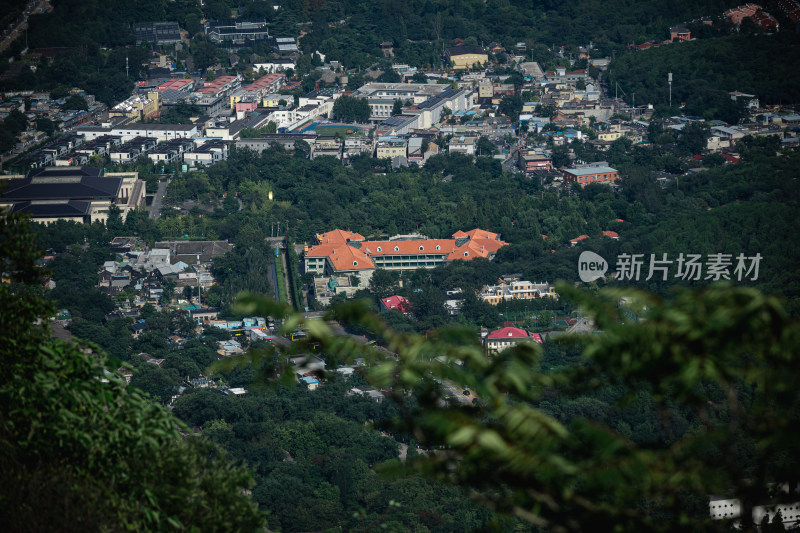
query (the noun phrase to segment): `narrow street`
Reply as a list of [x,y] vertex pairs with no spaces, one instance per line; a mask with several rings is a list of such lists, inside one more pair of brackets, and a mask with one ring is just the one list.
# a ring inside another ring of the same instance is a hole
[[158,188],[156,193],[154,196],[150,209],[150,213],[149,217],[154,220],[156,220],[160,217],[160,213],[162,206],[162,201],[166,191],[166,188],[169,182],[168,178],[165,180],[160,180]]

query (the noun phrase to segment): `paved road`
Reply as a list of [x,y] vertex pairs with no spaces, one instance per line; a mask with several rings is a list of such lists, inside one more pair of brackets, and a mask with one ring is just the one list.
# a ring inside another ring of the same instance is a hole
[[502,162],[501,166],[504,171],[512,172],[517,170],[516,164],[518,157],[518,148],[515,146],[510,152],[507,159]]
[[269,272],[271,284],[273,286],[275,294],[274,295],[275,301],[280,301],[280,297],[279,288],[277,283],[277,279],[276,266],[273,260],[270,264]]
[[160,217],[163,197],[166,191],[167,186],[170,178],[168,178],[160,181],[157,191],[153,199],[150,210],[150,219],[156,220]]
[[288,266],[286,258],[286,253],[281,253],[280,256],[283,270],[284,274],[284,278],[285,290],[287,298],[287,302],[290,306],[294,307],[294,302],[292,296],[292,292],[290,287],[289,282]]
[[1,30],[4,32],[2,40],[0,40],[0,52],[9,47],[11,43],[24,33],[28,26],[28,16],[34,13],[38,13],[49,7],[49,0],[31,0],[26,5],[19,17],[15,20],[14,25],[8,32],[6,27]]

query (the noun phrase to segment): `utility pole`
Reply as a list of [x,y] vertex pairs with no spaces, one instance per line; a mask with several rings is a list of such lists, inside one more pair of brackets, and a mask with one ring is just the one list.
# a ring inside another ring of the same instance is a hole
[[129,78],[129,60],[127,55],[126,58],[126,78]]
[[672,78],[672,74],[670,71],[668,74],[669,94],[669,106],[671,110],[671,96]]

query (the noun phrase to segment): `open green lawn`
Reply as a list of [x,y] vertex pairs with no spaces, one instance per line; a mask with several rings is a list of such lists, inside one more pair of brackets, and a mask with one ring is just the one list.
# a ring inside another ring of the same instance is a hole
[[326,137],[334,137],[337,133],[341,133],[343,135],[351,135],[356,132],[359,128],[355,128],[343,126],[319,126],[321,127],[315,128],[315,130],[319,136]]
[[280,302],[288,302],[288,298],[286,293],[285,284],[285,275],[282,264],[280,256],[275,256],[276,276],[278,287],[278,292],[280,296]]

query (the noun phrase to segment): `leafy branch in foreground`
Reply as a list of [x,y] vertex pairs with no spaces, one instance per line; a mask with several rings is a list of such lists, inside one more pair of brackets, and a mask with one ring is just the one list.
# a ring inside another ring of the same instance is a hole
[[[554,531],[669,531],[726,530],[732,524],[708,519],[708,497],[717,494],[741,499],[743,527],[749,527],[753,506],[800,499],[794,490],[800,477],[797,438],[799,374],[794,367],[800,336],[797,321],[790,319],[779,302],[756,291],[722,285],[694,291],[683,290],[664,300],[645,293],[605,291],[593,297],[564,285],[558,292],[575,300],[596,323],[601,335],[568,336],[565,341],[583,346],[582,365],[546,375],[539,370],[540,347],[521,344],[494,357],[486,357],[472,332],[456,328],[437,330],[426,337],[394,331],[358,302],[338,306],[324,318],[370,330],[383,347],[373,347],[352,336],[336,335],[328,322],[290,313],[286,307],[251,295],[239,299],[243,311],[285,317],[286,332],[302,326],[308,336],[282,353],[269,352],[269,378],[291,381],[295,378],[283,355],[307,352],[313,342],[328,358],[328,368],[364,359],[363,375],[369,383],[385,392],[401,408],[402,416],[381,426],[413,436],[428,453],[406,462],[425,475],[453,483],[490,508]],[[667,438],[647,445],[634,442],[588,415],[560,421],[540,407],[545,396],[584,394],[611,387],[621,390],[620,410],[643,394],[651,396]],[[627,324],[619,307],[635,301],[640,320]],[[692,424],[683,431],[673,427],[671,413],[684,412]],[[473,403],[456,401],[450,390],[470,389]],[[776,494],[770,487],[789,486],[789,492]],[[743,460],[742,449],[753,450]]]
[[233,466],[212,446],[197,437],[182,437],[181,431],[186,429],[164,408],[158,406],[106,370],[111,362],[93,346],[72,344],[53,339],[46,321],[54,311],[33,285],[41,275],[32,261],[36,258],[27,222],[7,213],[0,216],[0,250],[4,275],[8,282],[0,285],[0,391],[0,520],[8,531],[255,531],[263,528],[264,518],[243,491],[251,485],[250,474],[243,468]]

